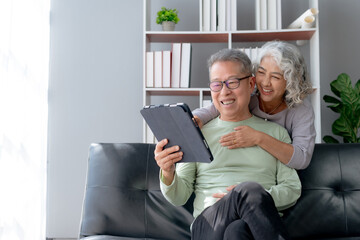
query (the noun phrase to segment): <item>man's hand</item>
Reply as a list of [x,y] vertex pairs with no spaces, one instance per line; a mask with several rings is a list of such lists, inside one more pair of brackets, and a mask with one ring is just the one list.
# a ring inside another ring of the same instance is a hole
[[240,126],[233,129],[236,131],[227,134],[221,137],[219,142],[222,146],[227,147],[230,149],[255,146],[260,138],[259,134],[260,132],[248,126]]
[[[218,198],[217,201],[219,200],[227,194],[228,193],[215,193],[212,195],[214,198]],[[228,187],[225,189],[229,192],[237,185],[232,185]]]
[[155,159],[157,163],[157,164],[161,169],[162,171],[163,181],[166,185],[170,185],[173,180],[175,171],[175,163],[181,160],[182,158],[183,153],[177,151],[181,150],[179,146],[173,146],[169,148],[165,149],[163,149],[166,144],[168,143],[168,139],[164,139],[157,143],[155,150],[154,151]]

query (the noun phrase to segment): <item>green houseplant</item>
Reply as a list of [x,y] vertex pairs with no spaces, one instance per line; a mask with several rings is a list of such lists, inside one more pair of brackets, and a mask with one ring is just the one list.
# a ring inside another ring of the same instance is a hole
[[157,24],[162,24],[163,30],[168,31],[173,31],[175,27],[175,24],[177,24],[179,20],[178,15],[178,10],[174,8],[175,9],[173,9],[162,7],[160,11],[157,12],[157,16],[156,21]]
[[[360,128],[360,80],[357,81],[353,89],[350,77],[347,74],[343,73],[338,76],[338,78],[330,83],[331,90],[338,98],[326,95],[323,98],[324,102],[332,104],[328,106],[332,111],[340,114],[339,118],[335,120],[332,126],[332,130],[333,134],[343,137],[344,143],[353,143],[360,142]],[[324,136],[323,140],[327,143],[339,143],[338,140],[331,136]]]

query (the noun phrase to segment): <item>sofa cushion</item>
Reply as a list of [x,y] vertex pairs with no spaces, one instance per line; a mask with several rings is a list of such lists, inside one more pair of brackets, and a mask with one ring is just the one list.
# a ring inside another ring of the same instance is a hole
[[284,220],[290,233],[294,239],[320,239],[342,237],[360,237],[360,144],[316,144],[313,156],[311,163],[307,169],[298,171],[302,184],[302,195],[295,206],[285,212]]
[[154,159],[154,153],[155,145],[138,143],[124,144],[102,143],[104,144],[92,144],[89,151],[88,170],[87,181],[84,201],[83,206],[82,221],[80,231],[80,237],[84,237],[96,235],[101,235],[122,236],[127,238],[166,239],[190,239],[189,227],[193,219],[192,212],[193,208],[191,203],[182,207],[175,207],[168,202],[162,195],[159,185],[159,168]]

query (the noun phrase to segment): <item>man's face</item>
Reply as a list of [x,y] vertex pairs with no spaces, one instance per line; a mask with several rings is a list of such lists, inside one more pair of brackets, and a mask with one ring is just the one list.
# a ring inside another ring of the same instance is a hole
[[[220,113],[220,118],[225,121],[239,121],[244,120],[251,117],[248,106],[249,105],[250,97],[255,85],[253,76],[240,81],[239,87],[235,89],[229,89],[224,83],[222,88],[219,92],[215,92],[211,91],[212,100],[215,106]],[[214,63],[210,69],[210,81],[225,81],[231,79],[242,78],[247,76],[241,72],[242,65],[240,63],[229,61],[220,61]]]

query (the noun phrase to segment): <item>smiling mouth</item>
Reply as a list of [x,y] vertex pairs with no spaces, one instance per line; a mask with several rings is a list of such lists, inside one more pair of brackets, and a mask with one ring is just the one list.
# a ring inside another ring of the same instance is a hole
[[221,101],[221,102],[223,105],[227,105],[231,104],[235,102],[235,100],[229,100],[225,101]]
[[269,90],[262,88],[262,89],[264,93],[269,93],[273,91],[274,90]]

